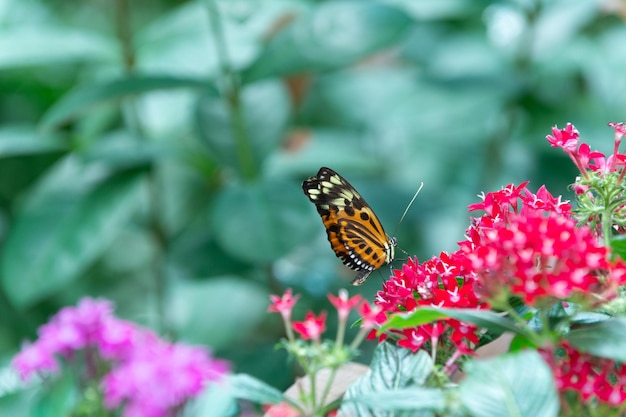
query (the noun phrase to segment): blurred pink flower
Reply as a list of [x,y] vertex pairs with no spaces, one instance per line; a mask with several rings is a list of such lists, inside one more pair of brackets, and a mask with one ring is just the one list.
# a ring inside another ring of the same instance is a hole
[[303,340],[311,339],[319,342],[321,336],[326,329],[325,324],[326,316],[326,312],[322,311],[317,318],[312,312],[307,312],[306,316],[304,321],[298,322],[293,322],[293,329],[300,334]]
[[266,311],[271,312],[279,312],[282,316],[285,322],[289,322],[291,318],[292,310],[299,298],[299,295],[292,296],[292,289],[288,288],[282,296],[270,295],[271,304]]
[[74,352],[86,349],[99,355],[101,360],[106,360],[111,370],[102,380],[105,405],[110,408],[123,407],[122,416],[163,417],[171,415],[172,409],[181,405],[191,397],[197,395],[206,383],[220,380],[228,371],[228,363],[214,358],[203,348],[165,342],[152,332],[131,322],[120,320],[113,315],[113,306],[109,301],[85,298],[75,307],[65,307],[38,330],[39,339],[32,344],[26,346],[13,358],[12,365],[24,380],[36,372],[56,373],[60,369],[57,355],[69,360],[86,360],[83,366],[87,371],[87,378],[99,378],[91,372],[94,368],[88,355],[73,355]]
[[228,365],[225,361],[213,359],[206,350],[196,347],[168,343],[158,340],[148,340],[143,345],[137,346],[130,358],[112,371],[103,380],[104,399],[106,407],[113,409],[124,403],[124,417],[139,415],[146,416],[168,416],[169,410],[182,404],[188,399],[198,394],[207,382],[220,380],[228,371]]
[[362,297],[358,294],[350,298],[348,296],[348,292],[344,289],[340,289],[338,297],[331,294],[327,294],[329,299],[338,312],[339,320],[344,321],[346,320],[349,314],[350,310],[356,306],[359,302]]

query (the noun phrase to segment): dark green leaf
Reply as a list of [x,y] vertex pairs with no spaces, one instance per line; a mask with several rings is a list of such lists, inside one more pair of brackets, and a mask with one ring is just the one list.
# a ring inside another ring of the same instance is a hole
[[24,307],[60,289],[78,276],[111,242],[127,221],[130,215],[136,211],[143,175],[133,172],[122,173],[108,178],[102,178],[102,171],[96,167],[90,168],[83,167],[71,157],[56,166],[35,188],[18,214],[14,225],[10,231],[2,255],[2,282],[8,295],[16,305]]
[[228,377],[227,382],[228,391],[230,395],[236,398],[245,399],[258,404],[277,404],[288,399],[279,391],[265,383],[249,375],[243,374],[236,374]]
[[559,410],[559,401],[551,370],[536,351],[531,350],[505,355],[497,358],[485,360],[474,360],[465,366],[466,376],[460,385],[460,392],[463,405],[473,417],[556,417]]
[[[253,159],[252,163],[259,167],[266,157],[277,148],[283,139],[284,133],[290,113],[290,108],[289,98],[285,89],[281,83],[274,81],[268,81],[248,86],[242,90],[240,107],[241,115],[234,114],[228,107],[223,99],[210,94],[203,96],[198,105],[196,120],[199,132],[217,162],[237,169],[243,160],[242,152],[248,152]],[[242,122],[241,130],[233,129],[233,124]],[[239,144],[238,140],[246,142]]]
[[243,74],[244,81],[249,82],[262,78],[283,75],[303,71],[318,71],[346,65],[366,55],[386,47],[398,41],[403,35],[412,20],[399,9],[381,3],[356,1],[334,1],[320,4],[309,13],[303,15],[272,39],[258,60],[251,65]]
[[423,307],[409,313],[402,313],[394,314],[379,330],[384,331],[390,329],[401,329],[413,327],[447,318],[453,318],[468,323],[473,323],[478,327],[485,328],[493,332],[502,332],[509,331],[517,334],[524,335],[525,331],[519,327],[511,320],[491,311],[483,310],[459,309],[451,309],[428,307]]
[[276,179],[253,184],[239,185],[233,184],[223,189],[216,198],[212,216],[212,226],[217,242],[228,252],[234,256],[252,262],[269,263],[284,255],[311,236],[318,224],[309,218],[311,207],[298,184]]
[[612,318],[599,323],[581,327],[571,331],[570,333],[566,335],[566,340],[570,342],[575,348],[593,355],[616,360],[622,362],[626,362],[626,318],[621,317],[619,318]]
[[611,245],[612,252],[617,255],[621,258],[625,260],[626,260],[626,236],[624,235],[618,235],[613,238],[612,239],[610,243]]
[[148,75],[142,76],[138,75],[85,85],[77,88],[67,94],[52,107],[45,115],[41,121],[40,128],[44,130],[51,130],[66,122],[97,105],[130,96],[167,89],[186,88],[204,89],[208,91],[214,91],[214,87],[206,81],[198,79]]
[[[355,417],[365,416],[376,417],[388,416],[388,410],[412,410],[406,415],[417,416],[428,416],[433,415],[430,411],[441,411],[445,403],[443,393],[440,391],[423,388],[424,383],[433,370],[433,364],[429,355],[424,350],[414,353],[407,349],[386,342],[380,344],[377,348],[369,371],[349,388],[344,398],[341,409],[342,413]],[[398,416],[406,414],[393,414]]]

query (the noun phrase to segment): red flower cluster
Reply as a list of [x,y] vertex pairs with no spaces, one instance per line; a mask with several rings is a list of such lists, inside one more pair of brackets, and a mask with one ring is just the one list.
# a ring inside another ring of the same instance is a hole
[[[568,154],[584,178],[588,179],[588,170],[594,172],[603,176],[609,173],[620,171],[620,182],[623,177],[625,170],[623,169],[626,164],[626,155],[619,153],[619,147],[622,139],[626,133],[626,125],[623,123],[609,123],[609,126],[613,128],[615,132],[613,154],[607,157],[602,153],[598,151],[591,151],[588,144],[583,143],[578,146],[579,138],[578,132],[572,124],[568,123],[564,129],[558,129],[556,126],[551,129],[553,134],[545,137],[553,147],[558,147],[562,148],[564,152]],[[586,188],[575,187],[575,192],[580,193],[586,191]]]
[[577,391],[585,403],[595,398],[599,401],[614,406],[623,404],[626,400],[626,364],[619,364],[612,360],[598,357],[578,351],[564,340],[556,351],[544,349],[540,351],[545,360],[551,366],[557,387],[561,392],[568,391]]
[[575,291],[588,294],[599,289],[601,276],[597,271],[609,269],[606,248],[598,243],[588,227],[576,228],[576,223],[573,219],[551,212],[547,217],[536,213],[527,215],[511,215],[508,224],[498,223],[493,228],[482,231],[477,247],[468,256],[481,284],[481,294],[498,300],[502,296],[506,297],[511,293],[522,297],[525,303],[533,306],[539,297],[569,298]]
[[624,282],[624,267],[621,261],[614,263],[607,261],[608,250],[598,242],[589,227],[576,227],[576,222],[572,217],[570,204],[554,197],[542,186],[535,195],[525,187],[527,182],[518,186],[510,185],[497,192],[484,195],[482,203],[470,205],[469,210],[484,210],[486,214],[475,220],[467,232],[468,241],[459,243],[471,262],[471,267],[478,279],[481,294],[492,300],[504,301],[511,294],[520,296],[528,304],[535,305],[540,297],[568,298],[575,292],[588,295],[600,291],[602,284],[613,292],[617,284]]
[[[439,257],[434,257],[420,265],[416,258],[408,260],[400,270],[395,270],[393,276],[383,284],[383,289],[377,293],[376,303],[385,313],[410,312],[421,306],[429,306],[452,308],[483,308],[488,305],[479,301],[474,290],[475,277],[468,267],[469,263],[461,251],[450,254],[442,252]],[[477,329],[472,325],[452,319],[445,320],[406,329],[392,331],[402,337],[397,344],[415,351],[419,350],[428,341],[434,347],[445,333],[446,341],[450,341],[461,353],[470,353],[473,347],[478,341]],[[379,318],[381,323],[386,317],[383,313]]]

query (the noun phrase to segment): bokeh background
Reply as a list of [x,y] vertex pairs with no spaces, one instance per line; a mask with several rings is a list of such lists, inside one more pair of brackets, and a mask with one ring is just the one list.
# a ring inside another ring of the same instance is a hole
[[[236,371],[250,373],[282,389],[291,384],[295,372],[275,346],[284,331],[277,315],[267,315],[268,295],[290,288],[303,295],[294,316],[301,320],[306,310],[329,309],[326,294],[347,286],[353,275],[334,257],[315,209],[302,193],[301,182],[325,165],[337,170],[360,190],[404,251],[421,259],[455,248],[469,222],[466,205],[476,201],[478,193],[529,180],[532,191],[543,185],[568,199],[576,170],[564,154],[544,141],[552,126],[573,122],[591,147],[609,152],[613,135],[606,122],[626,120],[626,2],[618,0],[328,0],[64,0],[0,0],[0,364],[5,368],[23,341],[31,338],[51,314],[85,296],[114,299],[119,316],[152,328],[171,339],[212,346],[216,355],[231,360]],[[389,270],[384,268],[362,287],[349,290],[372,300]],[[20,410],[17,397],[0,391],[0,410]],[[425,187],[401,224],[397,222],[422,181]],[[361,360],[367,362],[371,346],[365,346]],[[329,338],[335,326],[331,313]]]

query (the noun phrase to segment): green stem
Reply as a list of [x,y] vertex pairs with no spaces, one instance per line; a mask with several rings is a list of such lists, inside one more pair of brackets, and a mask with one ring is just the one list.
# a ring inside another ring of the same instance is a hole
[[338,368],[335,367],[331,368],[330,374],[323,392],[320,402],[320,407],[322,408],[325,406],[326,400],[329,394],[336,374],[337,369]]
[[335,344],[335,349],[339,350],[343,346],[346,329],[346,323],[347,319],[340,319],[338,323],[338,325]]
[[[612,227],[612,210],[608,205],[608,201],[605,201],[607,206],[604,211],[602,215],[602,228],[604,244],[607,249],[611,247]],[[611,254],[607,250],[607,255]]]
[[[526,320],[517,313],[513,307],[509,306],[507,309],[507,312],[512,319],[517,323],[525,330],[524,335],[529,339],[530,339],[533,344],[537,346],[541,346],[544,340],[534,332],[528,329],[528,325]],[[543,323],[543,316],[542,318],[542,332],[545,332],[547,323]]]
[[[157,320],[156,327],[160,332],[167,333],[164,320],[165,314],[165,282],[166,278],[163,266],[163,255],[166,251],[166,234],[160,222],[157,209],[159,205],[158,182],[156,168],[152,164],[148,176],[148,182],[150,206],[149,222],[152,235],[158,249],[155,255],[153,268],[155,299],[155,307]],[[124,72],[128,75],[134,73],[136,64],[136,54],[132,34],[132,27],[129,0],[116,0],[116,32],[121,48]],[[133,132],[135,136],[143,140],[148,140],[142,125],[136,100],[128,97],[123,104],[125,120],[129,130]]]
[[258,171],[252,150],[250,139],[247,131],[243,107],[240,82],[238,77],[231,64],[220,14],[214,0],[206,0],[208,8],[210,21],[210,25],[214,40],[220,69],[222,92],[228,106],[230,123],[232,131],[241,174],[244,179],[251,180],[257,177]]
[[367,335],[371,329],[372,328],[361,328],[353,340],[349,347],[352,350],[356,350],[360,344]]
[[310,400],[311,408],[312,410],[316,410],[317,406],[316,391],[316,379],[317,371],[313,371],[315,372],[307,372],[308,375],[310,379],[311,388],[310,393]]

